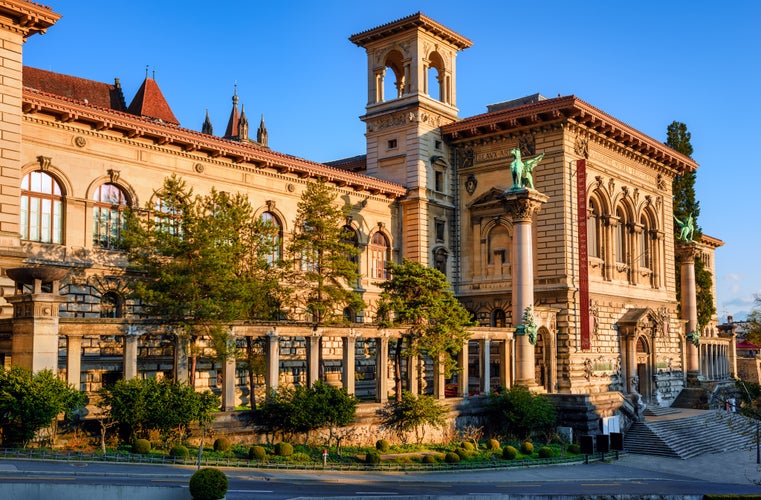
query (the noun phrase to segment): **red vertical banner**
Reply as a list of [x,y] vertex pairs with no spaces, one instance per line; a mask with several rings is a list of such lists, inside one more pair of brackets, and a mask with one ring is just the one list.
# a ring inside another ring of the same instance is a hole
[[579,310],[581,350],[591,350],[590,336],[592,327],[591,322],[590,308],[588,262],[587,208],[586,189],[586,160],[582,159],[576,161],[576,176],[577,182],[576,186],[577,204],[578,208],[577,217],[579,269]]

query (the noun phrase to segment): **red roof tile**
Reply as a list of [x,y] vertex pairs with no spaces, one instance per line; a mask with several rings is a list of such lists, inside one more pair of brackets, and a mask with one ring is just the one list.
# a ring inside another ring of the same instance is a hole
[[150,78],[146,78],[130,104],[127,111],[132,114],[145,117],[159,120],[163,122],[172,124],[179,125],[179,122],[171,110],[156,82]]
[[27,87],[94,105],[119,111],[126,111],[125,101],[121,87],[117,78],[113,85],[77,77],[62,74],[25,66],[23,70],[23,85]]

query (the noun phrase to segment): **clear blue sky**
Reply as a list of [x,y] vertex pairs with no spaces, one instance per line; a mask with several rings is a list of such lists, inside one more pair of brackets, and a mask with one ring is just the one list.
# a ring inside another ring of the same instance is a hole
[[264,113],[271,149],[316,161],[326,161],[364,153],[364,126],[358,119],[366,105],[365,52],[348,41],[349,36],[419,11],[472,40],[475,45],[459,54],[457,99],[461,118],[483,113],[486,105],[538,92],[548,97],[573,94],[659,141],[664,141],[667,127],[674,120],[687,123],[699,168],[697,190],[702,210],[698,221],[704,232],[726,242],[717,252],[718,312],[722,320],[730,313],[740,318],[752,307],[754,293],[761,293],[761,221],[761,160],[757,152],[761,137],[761,50],[761,1],[646,0],[635,2],[504,1],[392,0],[368,3],[353,1],[229,1],[137,0],[123,3],[99,0],[39,0],[64,17],[43,36],[34,36],[26,43],[24,64],[109,83],[120,77],[128,105],[149,68],[183,127],[200,130],[207,107],[217,136],[225,131],[234,83],[250,121],[256,123]]

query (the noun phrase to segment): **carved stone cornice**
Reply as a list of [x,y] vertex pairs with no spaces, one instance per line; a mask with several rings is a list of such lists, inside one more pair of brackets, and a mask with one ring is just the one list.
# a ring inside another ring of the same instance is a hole
[[34,34],[43,33],[60,19],[61,15],[54,12],[49,7],[33,2],[18,0],[0,0],[0,27],[7,31],[21,34],[25,39]]
[[518,190],[508,190],[505,194],[504,204],[507,215],[513,224],[524,222],[531,222],[534,215],[540,211],[542,205],[548,201],[549,197],[535,190],[527,189],[520,189]]

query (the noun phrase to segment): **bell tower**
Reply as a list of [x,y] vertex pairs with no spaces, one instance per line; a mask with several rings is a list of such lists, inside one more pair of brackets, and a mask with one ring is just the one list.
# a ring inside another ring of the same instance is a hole
[[409,189],[408,195],[401,201],[402,211],[400,215],[401,232],[395,245],[403,257],[429,265],[434,264],[446,273],[448,255],[454,244],[451,240],[455,201],[454,176],[450,154],[440,135],[440,126],[459,120],[456,104],[456,56],[458,52],[471,46],[472,42],[422,14],[418,13],[352,36],[350,41],[366,50],[368,98],[365,115],[360,118],[366,123],[367,175],[401,184]]

